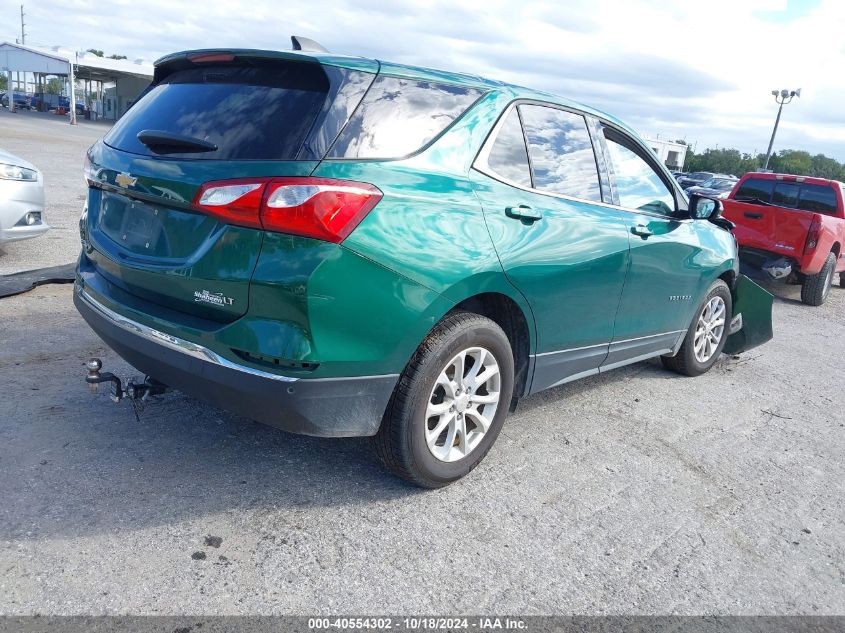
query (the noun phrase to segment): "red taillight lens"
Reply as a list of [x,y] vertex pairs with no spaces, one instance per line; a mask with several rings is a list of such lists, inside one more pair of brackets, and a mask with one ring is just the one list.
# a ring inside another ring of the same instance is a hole
[[260,217],[260,211],[266,180],[262,179],[226,181],[209,182],[202,186],[194,201],[194,206],[214,216],[227,223],[254,228],[262,228]]
[[210,214],[227,223],[275,232],[296,234],[336,243],[345,239],[382,197],[382,192],[371,184],[333,179],[303,177],[299,178],[250,179],[212,182],[204,184],[194,199],[194,207]]
[[275,179],[268,185],[261,217],[265,230],[297,234],[337,243],[345,239],[382,197],[381,191],[370,184],[318,178],[295,179]]
[[821,228],[821,223],[818,217],[814,216],[809,229],[804,251],[807,254],[817,247],[820,236]]

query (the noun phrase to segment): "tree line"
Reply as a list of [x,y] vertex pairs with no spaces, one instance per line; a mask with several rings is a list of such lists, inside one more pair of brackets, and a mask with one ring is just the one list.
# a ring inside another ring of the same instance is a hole
[[[767,167],[774,172],[825,178],[834,180],[845,181],[845,164],[820,153],[813,155],[806,151],[786,149],[772,154]],[[700,153],[695,153],[688,147],[684,171],[690,172],[703,171],[730,174],[741,176],[750,171],[760,171],[765,161],[765,154],[752,155],[735,149],[707,149]]]

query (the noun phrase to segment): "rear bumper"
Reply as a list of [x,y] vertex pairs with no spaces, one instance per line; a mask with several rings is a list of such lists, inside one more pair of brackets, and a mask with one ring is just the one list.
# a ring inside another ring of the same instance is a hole
[[306,379],[266,372],[234,363],[200,345],[164,333],[119,315],[97,301],[77,282],[74,294],[74,302],[80,314],[105,343],[135,368],[167,385],[214,405],[293,433],[327,437],[371,436],[376,433],[398,377],[391,375],[338,378]]

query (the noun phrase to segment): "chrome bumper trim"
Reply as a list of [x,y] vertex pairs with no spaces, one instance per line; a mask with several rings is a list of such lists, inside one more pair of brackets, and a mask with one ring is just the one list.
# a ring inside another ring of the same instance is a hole
[[111,310],[94,299],[77,283],[75,291],[82,301],[101,316],[107,319],[122,329],[173,350],[201,360],[244,373],[281,382],[296,382],[298,378],[274,374],[235,363],[220,356],[208,348],[165,333],[127,318]]

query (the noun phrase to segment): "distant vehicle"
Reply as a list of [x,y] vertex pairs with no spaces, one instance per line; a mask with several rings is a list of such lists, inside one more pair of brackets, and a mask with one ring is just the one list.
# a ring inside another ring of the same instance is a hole
[[727,178],[715,177],[703,182],[699,185],[686,188],[684,191],[689,196],[695,194],[701,196],[713,198],[726,198],[739,180],[731,177]]
[[835,274],[839,273],[840,286],[845,287],[845,260],[842,247],[845,243],[845,207],[843,203],[844,183],[826,179],[767,173],[749,173],[742,178],[724,203],[724,217],[737,224],[734,233],[740,246],[740,259],[744,268],[766,275],[770,279],[802,285],[801,298],[804,303],[816,306],[821,305],[827,297]]
[[684,177],[688,176],[688,172],[678,171],[672,171],[672,176],[677,180],[682,177]]
[[[59,95],[43,93],[37,93],[32,98],[31,103],[31,107],[35,109],[40,109],[42,102],[46,105],[46,109],[52,110],[58,107],[70,108],[70,101],[68,97]],[[84,102],[76,101],[76,114],[84,114],[86,108]]]
[[[29,96],[22,93],[14,92],[12,97],[16,109],[31,109],[31,99]],[[7,92],[0,97],[0,102],[2,106],[8,108],[9,106],[9,93]]]
[[704,182],[713,178],[729,178],[729,175],[710,172],[692,172],[686,176],[679,178],[678,182],[683,189],[694,186],[700,185]]
[[21,158],[0,149],[0,244],[38,236],[51,228],[43,222],[44,198],[44,186],[42,174],[35,166]]

